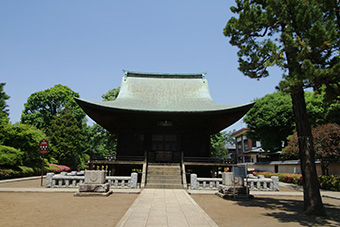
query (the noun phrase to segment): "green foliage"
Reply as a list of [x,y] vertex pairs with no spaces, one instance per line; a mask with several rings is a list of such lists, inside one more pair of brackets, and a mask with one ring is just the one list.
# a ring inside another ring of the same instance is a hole
[[[108,131],[98,124],[94,123],[93,126],[88,126],[82,131],[87,135],[84,139],[86,140],[87,146],[84,150],[86,150],[86,153],[93,155],[106,156],[110,155],[114,155],[116,154],[117,142],[117,137]],[[111,89],[106,93],[102,95],[103,101],[114,101],[117,97],[119,93],[120,87]],[[88,158],[84,157],[83,157],[85,161]]]
[[23,161],[23,152],[12,147],[11,147],[0,145],[0,166],[13,166],[22,165]]
[[54,116],[63,109],[66,105],[70,107],[76,119],[78,126],[82,125],[85,118],[85,114],[83,111],[75,101],[72,97],[79,97],[79,94],[73,91],[69,88],[60,84],[48,89],[31,94],[26,103],[24,104],[25,108],[22,114],[20,122],[33,125],[38,128],[47,132],[52,120]]
[[7,139],[7,135],[9,131],[10,131],[12,127],[7,116],[2,116],[4,117],[0,117],[0,144],[3,144],[6,139]]
[[111,89],[106,93],[101,96],[103,99],[103,101],[114,101],[117,97],[119,93],[120,89],[120,87]]
[[7,110],[8,105],[6,104],[6,100],[7,100],[11,97],[7,95],[4,91],[4,89],[5,83],[0,83],[0,118],[5,117],[3,116],[8,116],[8,108]]
[[282,141],[286,141],[287,136],[291,134],[294,128],[294,120],[291,100],[290,96],[281,92],[275,92],[275,93],[266,95],[262,98],[254,100],[257,101],[244,118],[244,122],[248,124],[247,125],[250,130],[247,136],[256,141],[261,141],[261,145],[264,150],[276,151],[281,149]]
[[252,78],[261,78],[269,76],[267,68],[273,66],[277,66],[289,71],[280,85],[282,89],[288,89],[297,86],[320,88],[324,85],[328,94],[330,90],[336,91],[338,87],[340,60],[338,51],[340,46],[339,37],[339,2],[336,0],[311,0],[307,1],[295,0],[260,1],[244,0],[236,0],[236,6],[231,7],[231,11],[239,16],[233,17],[228,21],[223,33],[230,38],[230,43],[238,47],[239,65],[239,69],[246,75]]
[[[262,149],[273,151],[281,150],[281,146],[282,140],[286,146],[287,144],[287,137],[292,134],[295,126],[291,98],[288,94],[281,92],[276,92],[254,100],[255,104],[245,116],[244,121],[249,129],[248,137],[254,140],[261,141]],[[324,95],[310,92],[305,92],[307,113],[310,121],[310,124],[315,126],[322,123],[331,122],[336,119],[339,113],[335,114],[334,105],[324,102]]]
[[211,154],[211,156],[217,158],[226,159],[227,157],[227,153],[228,151],[226,147],[225,149],[226,141],[226,137],[225,133],[221,132],[220,132],[210,136],[211,150],[210,148]]
[[50,145],[50,155],[61,163],[69,166],[75,169],[78,165],[77,158],[81,154],[80,137],[81,130],[79,127],[76,117],[73,113],[71,107],[65,106],[67,107],[61,109],[59,113],[56,114],[51,122],[48,133],[49,137]]
[[25,165],[37,165],[40,161],[39,147],[39,143],[46,135],[40,130],[31,125],[16,123],[12,125],[8,123],[4,126],[5,132],[1,136],[1,140],[2,144],[8,146],[13,147],[23,152],[23,159]]
[[[5,179],[22,177],[37,176],[41,175],[41,166],[39,167],[15,166],[17,167],[8,168],[0,167],[0,179]],[[59,173],[63,171],[70,171],[70,169],[68,166],[60,165],[50,164],[47,162],[45,162],[44,171],[44,173],[51,172],[55,173]]]
[[336,191],[340,191],[340,176],[335,176],[333,175],[329,176],[321,175],[323,176],[319,176],[320,188],[322,189]]
[[116,154],[117,140],[116,136],[112,134],[98,124],[93,124],[93,126],[88,126],[87,131],[88,129],[88,134],[87,132],[88,137],[87,141],[88,147],[88,153],[101,156],[114,155]]
[[323,93],[317,94],[319,93],[313,92],[305,92],[305,96],[307,112],[310,123],[314,127],[321,124],[330,123],[335,123],[338,121],[338,117],[340,117],[340,113],[337,110],[337,105],[334,103],[325,102],[325,94]]
[[210,143],[211,147],[210,149],[212,158],[213,157],[223,159],[227,159],[228,157],[228,150],[226,147],[227,144],[232,145],[236,144],[235,143],[235,138],[230,137],[230,136],[235,130],[227,132],[221,132],[214,134],[210,136]]
[[340,69],[340,58],[339,54],[340,44],[340,12],[339,0],[262,0],[236,0],[236,6],[230,8],[233,13],[237,14],[238,18],[232,17],[228,22],[223,33],[230,38],[230,43],[238,47],[239,69],[244,75],[258,79],[269,76],[268,67],[277,66],[284,70],[283,80],[279,84],[280,89],[290,94],[292,98],[296,127],[300,140],[299,153],[301,161],[301,168],[305,178],[304,185],[304,209],[306,213],[324,215],[325,213],[319,191],[315,186],[317,182],[314,165],[314,154],[311,137],[311,129],[306,111],[306,106],[303,89],[309,87],[318,90],[324,89],[328,97],[338,98],[331,91],[339,93]]

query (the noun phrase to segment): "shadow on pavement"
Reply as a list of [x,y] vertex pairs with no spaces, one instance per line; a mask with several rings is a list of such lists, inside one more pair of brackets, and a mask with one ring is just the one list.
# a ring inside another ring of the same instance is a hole
[[340,226],[340,206],[333,205],[328,203],[324,203],[327,215],[326,217],[321,217],[305,215],[303,212],[303,201],[293,199],[267,198],[255,198],[251,200],[243,200],[237,201],[238,205],[242,206],[251,207],[259,207],[270,210],[277,210],[280,212],[269,212],[264,215],[266,216],[275,218],[282,223],[298,222],[300,225],[307,226],[312,226],[319,225],[323,226],[327,225],[333,226],[335,222]]

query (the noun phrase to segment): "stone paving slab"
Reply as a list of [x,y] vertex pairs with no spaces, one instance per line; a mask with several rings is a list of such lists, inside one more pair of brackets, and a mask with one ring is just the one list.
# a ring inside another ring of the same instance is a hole
[[173,227],[182,226],[217,226],[215,222],[207,215],[187,193],[184,189],[144,189],[131,207],[117,225],[119,227],[152,226],[175,226]]

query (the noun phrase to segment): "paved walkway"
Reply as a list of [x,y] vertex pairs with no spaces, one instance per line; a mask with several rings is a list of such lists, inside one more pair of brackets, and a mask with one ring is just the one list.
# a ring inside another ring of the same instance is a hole
[[117,226],[121,227],[150,226],[172,226],[176,227],[183,226],[217,226],[215,222],[211,219],[183,189],[144,189],[125,215],[120,221]]

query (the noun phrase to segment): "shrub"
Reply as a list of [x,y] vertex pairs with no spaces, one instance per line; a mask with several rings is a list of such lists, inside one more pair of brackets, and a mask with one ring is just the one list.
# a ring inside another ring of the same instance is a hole
[[50,164],[49,165],[46,169],[49,173],[50,172],[59,173],[63,171],[66,171],[67,172],[71,170],[70,167],[64,165]]
[[27,167],[25,166],[18,166],[20,167],[8,169],[4,168],[0,168],[0,179],[5,179],[21,177],[26,177],[34,175],[39,175],[40,173],[40,169]]
[[15,166],[22,165],[22,160],[23,154],[24,153],[19,150],[12,147],[0,145],[0,166]]
[[[41,175],[41,168],[37,167],[18,166],[18,167],[9,168],[1,167],[0,165],[0,179],[8,179],[12,178],[23,177],[36,176]],[[63,165],[49,164],[48,162],[48,164],[44,169],[44,175],[48,172],[61,173],[59,172],[66,171],[70,171],[70,167]]]
[[336,191],[340,191],[340,176],[330,175],[332,176],[321,175],[323,176],[319,176],[320,188],[328,190]]

